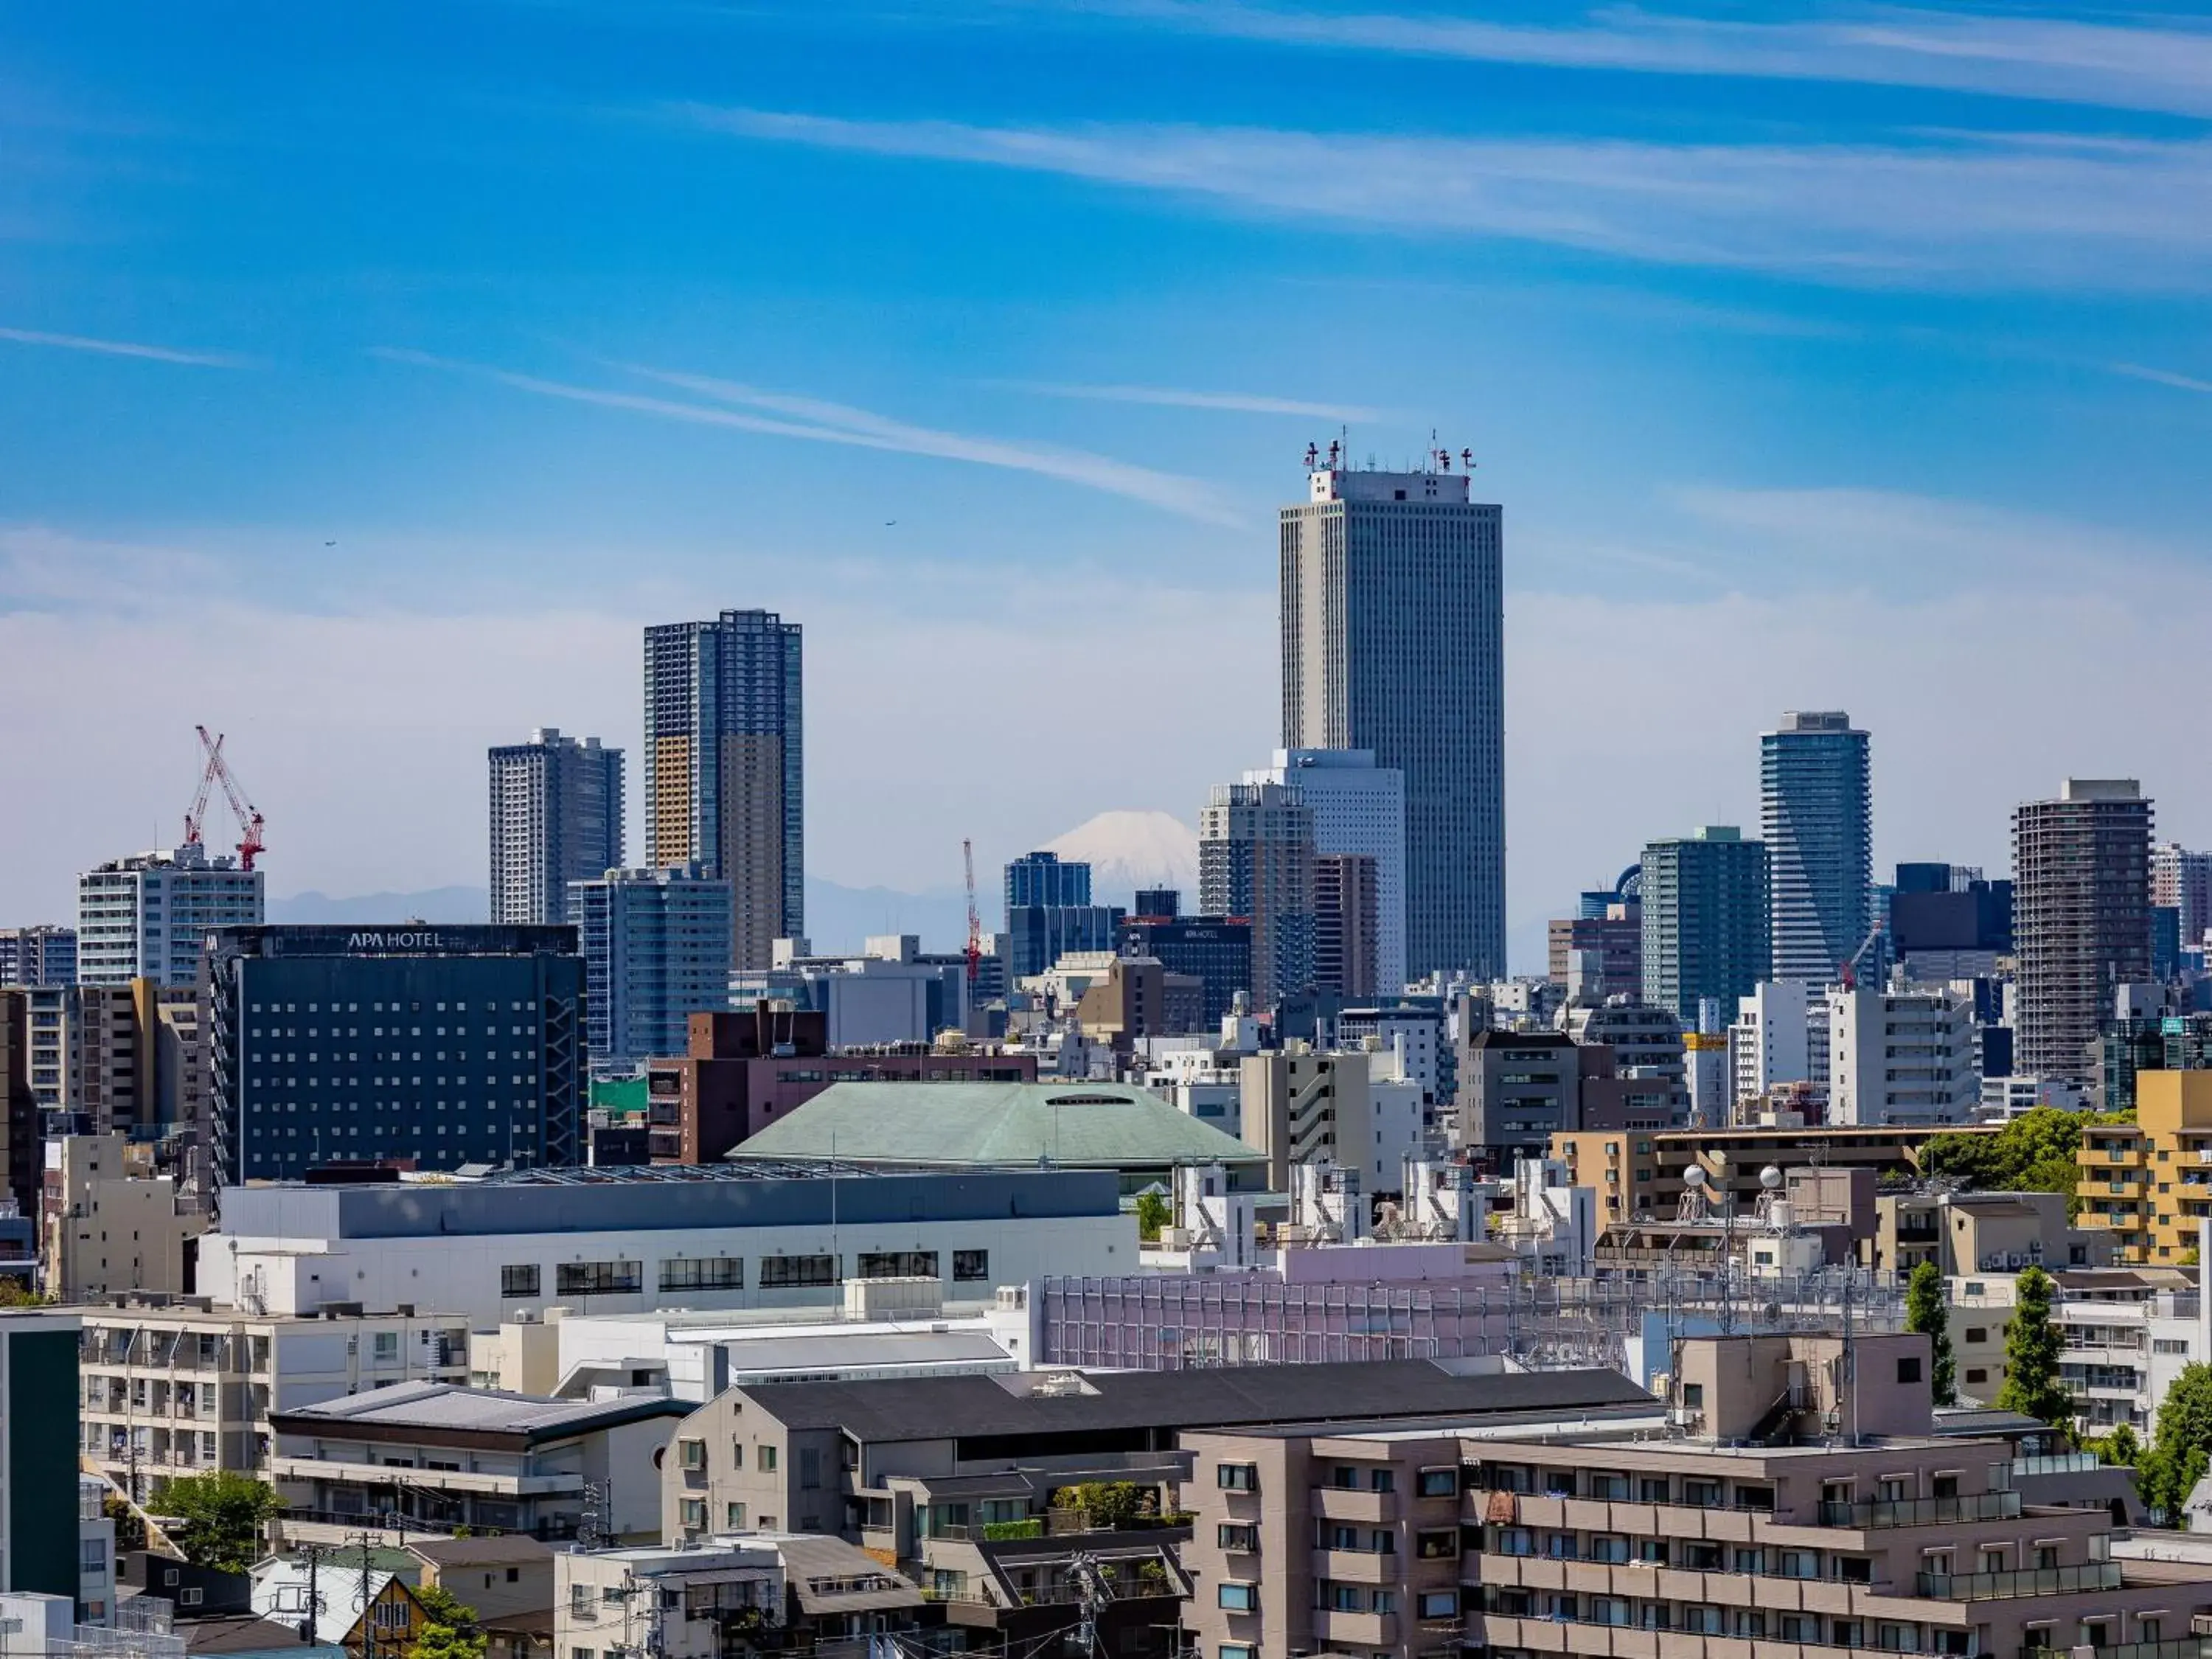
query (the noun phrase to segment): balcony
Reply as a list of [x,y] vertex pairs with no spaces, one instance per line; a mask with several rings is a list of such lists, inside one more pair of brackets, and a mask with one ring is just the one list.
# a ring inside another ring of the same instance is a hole
[[1973,1601],[2115,1590],[2123,1586],[2122,1564],[2114,1560],[2052,1568],[1962,1575],[1948,1575],[1923,1572],[1916,1576],[1917,1594],[1931,1600]]
[[1318,1549],[1314,1553],[1312,1571],[1316,1578],[1370,1585],[1385,1585],[1399,1583],[1403,1575],[1399,1554],[1362,1550]]
[[[2212,1640],[2200,1635],[2180,1639],[2107,1645],[2094,1650],[2097,1659],[2212,1659]],[[2045,1646],[2027,1646],[2018,1650],[2018,1659],[2052,1659],[2067,1650]]]
[[1477,1628],[1491,1649],[1509,1648],[1539,1653],[1590,1656],[1595,1659],[1864,1659],[1866,1650],[1762,1638],[1729,1637],[1687,1632],[1491,1613],[1478,1615],[1470,1634]]
[[2012,1459],[2008,1466],[2012,1478],[2079,1474],[2101,1467],[2100,1461],[2094,1452],[2071,1452]]
[[1819,1525],[1864,1529],[1938,1525],[2017,1518],[2021,1513],[2021,1497],[2017,1492],[2005,1491],[1955,1498],[1845,1503],[1825,1502],[1819,1505]]
[[1398,1499],[1395,1492],[1381,1492],[1330,1486],[1316,1486],[1312,1489],[1312,1512],[1324,1520],[1388,1524],[1396,1521]]
[[1395,1646],[1398,1640],[1396,1614],[1319,1609],[1314,1613],[1313,1628],[1316,1638],[1327,1644],[1369,1649]]

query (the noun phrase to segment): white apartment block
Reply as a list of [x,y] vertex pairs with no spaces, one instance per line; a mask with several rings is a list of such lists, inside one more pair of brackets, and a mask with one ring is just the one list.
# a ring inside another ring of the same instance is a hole
[[240,869],[232,855],[209,858],[204,847],[196,843],[115,860],[80,875],[78,907],[78,980],[85,985],[121,985],[145,977],[165,988],[191,987],[197,981],[204,935],[217,928],[262,924],[264,907],[263,872]]
[[1314,850],[1318,854],[1344,854],[1370,856],[1376,863],[1376,929],[1375,981],[1379,996],[1396,996],[1406,985],[1406,809],[1404,776],[1397,769],[1378,766],[1371,749],[1277,749],[1269,767],[1244,773],[1245,784],[1273,783],[1294,788],[1312,813]]
[[1728,1031],[1733,1102],[1740,1103],[1766,1094],[1781,1085],[1804,1083],[1826,1087],[1829,1071],[1827,1012],[1801,981],[1768,981],[1757,985],[1753,994],[1740,1000],[1737,1018]]
[[190,1298],[85,1308],[80,1349],[82,1455],[141,1499],[167,1478],[220,1469],[267,1475],[271,1452],[268,1414],[407,1381],[467,1382],[468,1328],[462,1318],[403,1309],[380,1315],[334,1310],[325,1317],[270,1316]]
[[1901,992],[1831,987],[1825,999],[1829,1026],[1829,1123],[1853,1127],[1966,1122],[1979,1104],[1980,1080],[1974,1060],[1974,1034],[1971,1001],[1949,992]]

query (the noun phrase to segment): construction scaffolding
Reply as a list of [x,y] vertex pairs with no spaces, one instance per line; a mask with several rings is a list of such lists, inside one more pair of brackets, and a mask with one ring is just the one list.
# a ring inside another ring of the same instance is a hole
[[1532,1274],[1458,1285],[1439,1282],[1290,1283],[1268,1273],[1042,1279],[1031,1289],[1037,1363],[1087,1368],[1164,1370],[1256,1364],[1497,1356],[1525,1369],[1628,1368],[1632,1346],[1705,1333],[1887,1332],[1904,1328],[1904,1284],[1899,1275],[1834,1267],[1775,1277],[1665,1267],[1632,1277],[1541,1277]]

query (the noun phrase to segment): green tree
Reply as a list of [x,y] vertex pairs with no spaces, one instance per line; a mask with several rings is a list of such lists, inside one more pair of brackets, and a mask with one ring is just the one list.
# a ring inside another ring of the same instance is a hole
[[1173,1216],[1171,1207],[1166,1197],[1158,1192],[1146,1191],[1137,1195],[1135,1212],[1140,1239],[1146,1242],[1157,1242]]
[[2030,1267],[2020,1274],[2015,1287],[2015,1304],[2006,1337],[2007,1376],[1996,1401],[1998,1408],[2019,1412],[2056,1427],[2066,1428],[2073,1413],[2073,1402],[2059,1376],[2060,1336],[2051,1317],[2053,1281],[2040,1267]]
[[475,1608],[463,1603],[443,1586],[422,1585],[414,1589],[415,1597],[426,1618],[411,1650],[412,1659],[483,1659],[488,1644]]
[[2144,1454],[2142,1443],[2130,1425],[2121,1422],[2109,1435],[2091,1443],[2090,1448],[2101,1463],[2108,1467],[2136,1468]]
[[1948,1331],[1948,1303],[1942,1274],[1933,1261],[1923,1261],[1916,1266],[1909,1277],[1905,1309],[1907,1331],[1929,1336],[1931,1353],[1930,1376],[1933,1401],[1939,1405],[1952,1405],[1956,1401],[1956,1361]]
[[262,1527],[276,1516],[282,1505],[276,1491],[266,1483],[230,1470],[175,1478],[165,1484],[150,1505],[155,1514],[176,1518],[166,1529],[190,1562],[234,1572],[246,1572],[258,1557]]
[[1122,1529],[1157,1515],[1157,1496],[1152,1488],[1131,1481],[1104,1481],[1073,1484],[1058,1489],[1055,1498],[1059,1505],[1081,1512],[1091,1527],[1103,1529]]
[[2157,1414],[2152,1446],[2137,1462],[2136,1490],[2147,1508],[2165,1525],[2181,1525],[2183,1507],[2191,1490],[2207,1472],[2208,1451],[2212,1449],[2212,1365],[2194,1362],[2184,1368],[2169,1389]]

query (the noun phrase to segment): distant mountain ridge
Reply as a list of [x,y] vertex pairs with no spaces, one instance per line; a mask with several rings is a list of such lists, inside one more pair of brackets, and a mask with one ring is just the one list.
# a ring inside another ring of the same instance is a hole
[[334,896],[315,890],[268,898],[264,910],[268,922],[283,925],[325,925],[397,922],[412,921],[454,925],[484,923],[489,915],[489,894],[485,888],[460,885],[411,891]]

